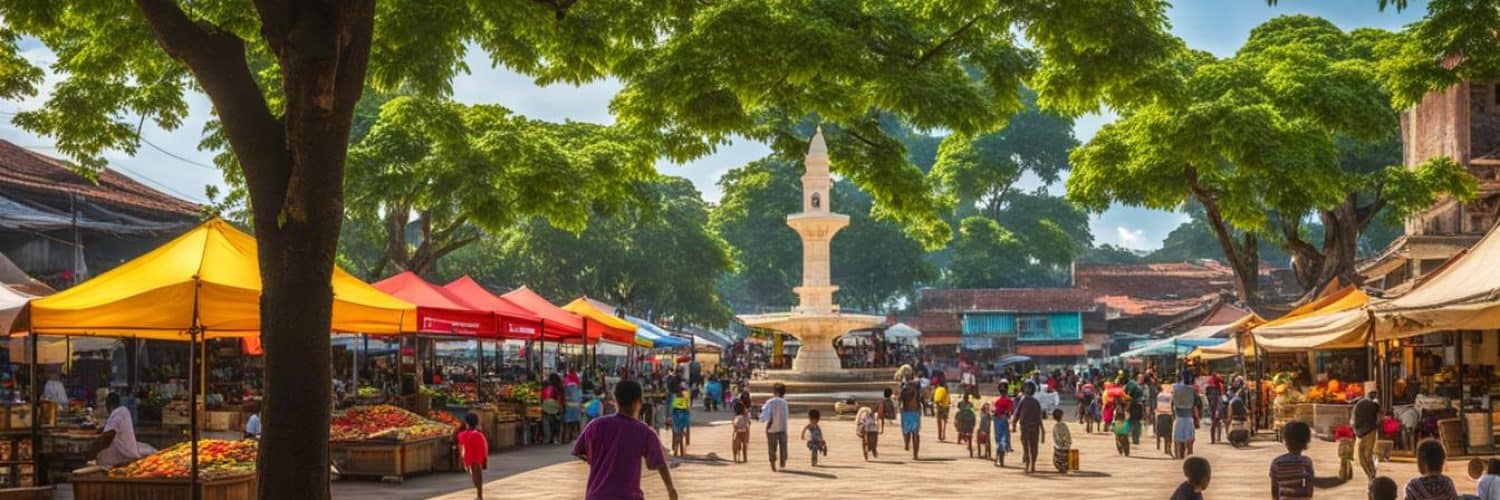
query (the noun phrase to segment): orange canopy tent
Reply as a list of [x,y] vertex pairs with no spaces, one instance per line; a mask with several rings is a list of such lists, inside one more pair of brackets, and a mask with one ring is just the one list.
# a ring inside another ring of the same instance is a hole
[[395,297],[416,305],[418,332],[422,333],[489,338],[499,337],[496,315],[488,311],[472,309],[445,289],[427,282],[413,272],[405,271],[373,284],[374,287]]
[[636,343],[636,335],[637,325],[623,318],[618,317],[611,313],[615,307],[585,297],[581,297],[562,307],[563,310],[577,314],[585,319],[587,330],[592,339],[601,337],[607,341],[625,345],[632,345]]
[[500,337],[510,339],[531,340],[540,338],[543,328],[542,319],[509,300],[495,295],[467,275],[465,275],[443,286],[442,288],[473,309],[490,311],[499,317]]
[[[500,296],[542,319],[543,340],[556,342],[581,343],[585,341],[585,324],[583,318],[557,307],[527,287],[523,286]],[[598,333],[590,333],[590,340],[598,340]]]

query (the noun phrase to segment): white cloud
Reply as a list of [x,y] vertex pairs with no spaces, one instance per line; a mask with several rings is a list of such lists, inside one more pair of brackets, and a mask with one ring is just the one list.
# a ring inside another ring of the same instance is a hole
[[1145,248],[1146,244],[1145,229],[1135,229],[1133,230],[1123,226],[1116,226],[1116,231],[1118,239],[1120,245],[1128,248],[1137,249]]

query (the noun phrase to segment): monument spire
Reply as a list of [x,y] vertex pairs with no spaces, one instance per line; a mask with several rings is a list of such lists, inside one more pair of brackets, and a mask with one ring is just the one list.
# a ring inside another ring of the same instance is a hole
[[794,288],[794,292],[799,296],[798,312],[805,314],[832,314],[838,312],[838,308],[833,302],[833,293],[839,288],[830,281],[830,242],[836,232],[848,225],[848,216],[831,212],[831,179],[826,142],[819,127],[810,140],[808,151],[804,161],[805,171],[801,178],[803,190],[803,212],[787,216],[787,222],[800,236],[803,248],[803,278],[801,286]]

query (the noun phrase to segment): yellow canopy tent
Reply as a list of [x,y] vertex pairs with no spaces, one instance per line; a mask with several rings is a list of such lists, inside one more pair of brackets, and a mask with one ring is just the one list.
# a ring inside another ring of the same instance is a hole
[[[191,328],[198,327],[201,339],[249,336],[259,333],[261,285],[255,239],[216,217],[150,252],[72,288],[44,298],[34,299],[24,308],[12,326],[11,332],[33,332],[40,335],[71,335],[125,337],[189,341]],[[380,334],[392,334],[416,331],[415,306],[390,296],[335,267],[332,281],[334,297],[332,331]]]
[[[205,339],[253,336],[260,331],[260,305],[261,285],[255,240],[217,217],[135,259],[72,288],[27,304],[10,328],[12,333],[29,333],[30,359],[39,359],[37,335],[128,337],[190,342],[188,365],[198,367],[188,378],[188,393],[201,398],[204,372],[197,361]],[[331,329],[335,331],[389,334],[417,331],[415,306],[385,294],[335,267],[332,279],[334,300]],[[199,425],[192,425],[190,433],[190,488],[197,489]],[[198,405],[189,404],[189,422],[199,422]],[[40,397],[39,385],[32,384],[33,415]],[[30,364],[31,380],[36,380],[36,363]],[[33,446],[41,444],[33,425]]]
[[644,347],[652,347],[651,342],[636,335],[638,326],[627,320],[606,311],[614,309],[607,305],[585,297],[581,297],[562,307],[563,310],[576,314],[585,318],[589,324],[590,336],[595,328],[600,328],[603,340],[628,345],[632,344]]
[[1375,316],[1374,333],[1376,340],[1396,339],[1440,331],[1500,329],[1500,231],[1491,230],[1480,242],[1430,275],[1422,279],[1406,294],[1371,307]]
[[1365,308],[1370,302],[1370,297],[1357,288],[1347,287],[1301,307],[1282,317],[1251,329],[1256,345],[1266,352],[1302,351],[1312,349],[1340,349],[1365,347],[1368,341],[1369,319]]
[[1206,361],[1228,358],[1241,354],[1247,359],[1255,356],[1253,336],[1248,335],[1248,330],[1267,322],[1257,314],[1252,313],[1235,322],[1229,334],[1229,340],[1220,344],[1210,346],[1198,347],[1188,354],[1188,357],[1195,358]]

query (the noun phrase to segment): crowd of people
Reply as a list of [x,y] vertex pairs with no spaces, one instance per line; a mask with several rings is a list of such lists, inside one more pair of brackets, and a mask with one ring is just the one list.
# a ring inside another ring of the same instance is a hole
[[[1118,371],[1111,375],[1098,370],[1019,373],[1013,370],[999,373],[994,398],[979,397],[976,378],[961,375],[955,383],[920,359],[897,370],[897,381],[878,399],[858,406],[853,423],[863,458],[879,458],[879,439],[889,424],[899,425],[904,450],[920,460],[924,417],[933,417],[940,442],[952,437],[973,456],[1004,467],[1006,455],[1020,451],[1020,466],[1026,474],[1036,473],[1050,450],[1052,468],[1061,473],[1078,469],[1073,431],[1113,435],[1120,455],[1129,455],[1149,428],[1159,452],[1181,461],[1184,478],[1171,499],[1199,499],[1211,487],[1211,461],[1195,454],[1199,428],[1207,427],[1210,442],[1241,444],[1248,439],[1248,390],[1243,378],[1185,369],[1167,378],[1154,370]],[[700,405],[706,411],[730,410],[733,462],[750,462],[752,421],[759,420],[765,436],[766,456],[773,471],[785,470],[791,457],[792,413],[783,383],[772,385],[770,398],[753,405],[746,379],[736,379],[734,370],[695,375],[687,363],[676,369],[624,375],[614,387],[611,407],[619,410],[584,416],[585,424],[573,442],[573,453],[590,464],[587,498],[603,498],[619,492],[639,492],[641,464],[659,472],[671,497],[676,495],[659,435],[664,425],[670,429],[671,455],[685,455],[691,443],[691,411]],[[1341,453],[1341,468],[1351,469],[1356,462],[1367,478],[1369,498],[1459,499],[1458,486],[1443,473],[1447,453],[1436,440],[1420,442],[1415,450],[1420,475],[1399,490],[1392,479],[1376,475],[1372,445],[1380,416],[1377,392],[1355,401],[1348,433],[1350,453]],[[1306,455],[1313,433],[1306,423],[1290,422],[1279,433],[1286,452],[1267,464],[1272,499],[1281,500],[1311,498],[1316,491],[1348,482],[1350,471],[1328,479],[1316,476],[1313,460]],[[810,410],[797,436],[814,467],[832,449],[819,410]],[[1500,498],[1500,460],[1475,463],[1479,499]],[[1070,391],[1076,396],[1077,412],[1071,417],[1044,395]],[[649,394],[655,389],[664,395],[662,404],[654,405]]]

